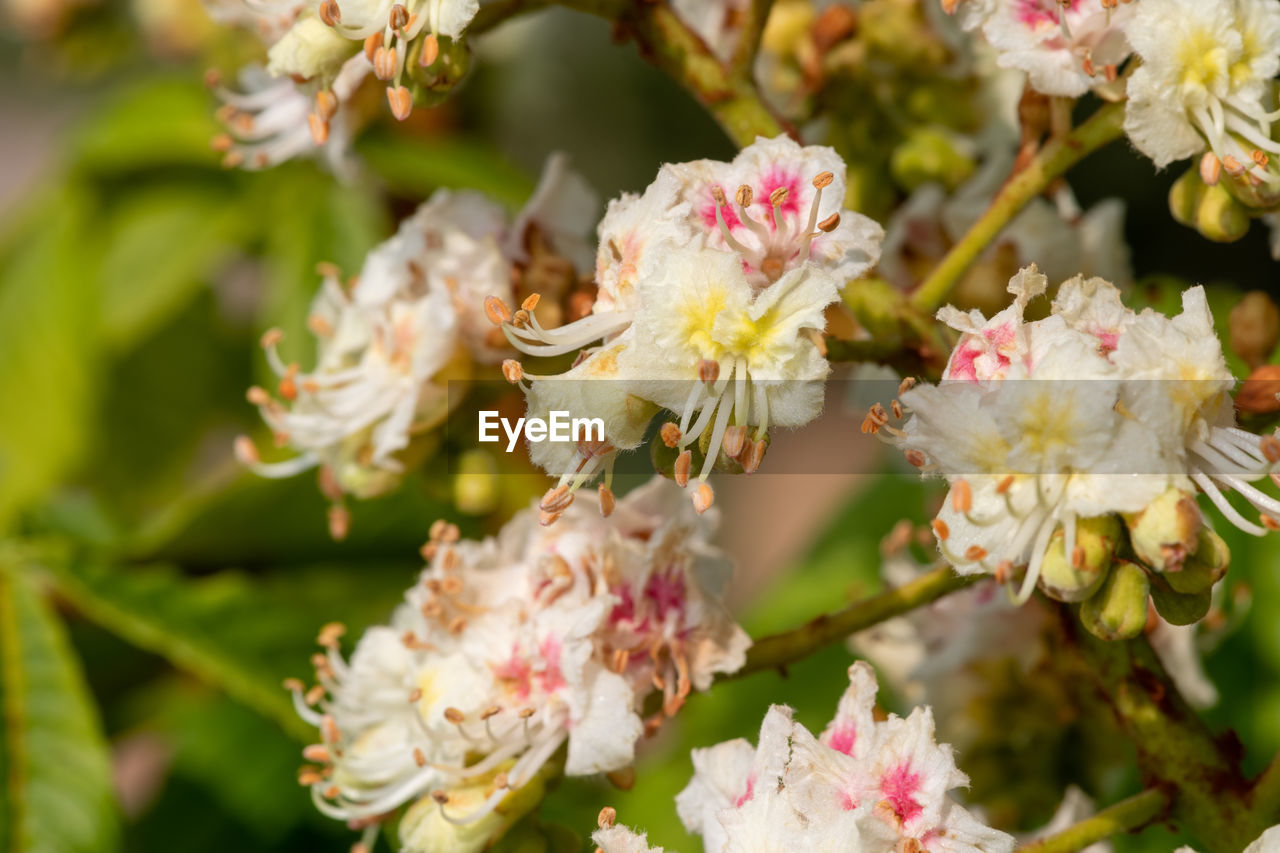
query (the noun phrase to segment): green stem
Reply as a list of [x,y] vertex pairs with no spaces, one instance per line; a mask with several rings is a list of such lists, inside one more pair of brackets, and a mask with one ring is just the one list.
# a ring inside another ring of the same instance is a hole
[[735,678],[765,670],[778,669],[802,659],[856,632],[912,610],[976,583],[985,576],[961,576],[954,573],[950,566],[943,566],[905,585],[857,602],[838,612],[823,615],[796,629],[768,636],[756,641],[748,652],[745,666],[726,678]]
[[[615,22],[621,32],[634,37],[642,56],[686,88],[717,120],[730,138],[741,148],[751,144],[757,136],[775,137],[787,131],[761,99],[749,72],[732,74],[699,37],[665,4],[640,0],[497,0],[483,5],[467,31],[473,34],[489,31],[507,19],[555,5],[561,6]],[[767,17],[770,0],[753,0],[752,15],[760,15],[758,27],[763,28],[763,17]],[[753,57],[760,32],[748,32],[744,42],[748,43]]]
[[774,137],[784,133],[784,128],[761,99],[753,83],[748,79],[731,77],[727,69],[694,32],[664,3],[640,2],[619,20],[624,29],[635,37],[642,56],[675,79],[700,101],[717,120],[728,136],[740,147],[750,145],[757,136]]
[[1105,104],[1086,121],[1065,137],[1051,141],[1030,164],[1007,182],[986,211],[912,295],[911,304],[919,311],[928,313],[936,310],[968,269],[1022,209],[1059,177],[1085,157],[1123,134],[1124,102]]
[[1074,853],[1116,834],[1137,830],[1159,819],[1169,807],[1170,798],[1163,790],[1153,788],[1144,791],[1111,806],[1057,834],[1017,847],[1017,853]]
[[751,0],[744,12],[745,18],[739,30],[738,42],[730,62],[730,74],[735,79],[751,81],[753,79],[755,62],[763,33],[775,0]]
[[1236,761],[1238,745],[1229,738],[1217,740],[1175,688],[1145,637],[1127,642],[1103,642],[1081,630],[1074,612],[1062,607],[1064,627],[1083,661],[1083,667],[1111,708],[1123,733],[1136,746],[1139,766],[1148,781],[1165,787],[1172,796],[1170,819],[1195,836],[1206,853],[1238,853],[1268,825],[1249,809],[1246,799],[1248,788]]

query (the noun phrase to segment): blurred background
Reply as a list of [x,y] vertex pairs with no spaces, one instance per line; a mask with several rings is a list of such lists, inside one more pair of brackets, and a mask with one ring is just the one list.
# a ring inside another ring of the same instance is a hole
[[[325,503],[310,476],[271,482],[247,475],[231,456],[234,435],[261,430],[244,390],[268,374],[256,340],[270,326],[301,331],[322,260],[355,272],[367,250],[392,232],[396,219],[441,185],[480,188],[515,209],[527,196],[547,154],[564,150],[604,199],[645,187],[663,161],[732,157],[733,146],[693,100],[625,45],[613,44],[609,24],[558,9],[512,22],[476,40],[472,74],[456,97],[401,124],[374,120],[357,139],[361,179],[344,185],[314,162],[292,162],[257,174],[223,169],[209,142],[219,131],[205,69],[233,70],[261,49],[251,37],[212,25],[196,0],[5,0],[0,63],[0,504],[0,764],[5,782],[0,835],[11,850],[248,851],[345,850],[354,839],[345,827],[320,817],[293,778],[309,731],[294,715],[279,680],[305,672],[318,626],[340,619],[353,630],[385,618],[421,567],[417,552],[433,519],[451,518],[473,537],[489,532],[546,486],[541,475],[491,477],[479,496],[455,474],[462,448],[446,447],[391,496],[354,504],[350,538],[335,544],[325,530]],[[823,471],[822,460],[840,453],[839,475],[766,473],[717,486],[726,521],[720,541],[740,562],[734,601],[753,636],[786,628],[881,587],[879,541],[901,518],[923,523],[938,495],[856,430],[862,414],[835,394],[824,418],[797,437],[781,435],[769,453],[773,470]],[[1079,695],[1040,682],[1000,698],[1010,679],[998,673],[978,699],[959,763],[974,779],[974,795],[1005,828],[1031,829],[1049,818],[1067,781],[1082,785],[1104,805],[1140,787],[1128,749]],[[689,748],[755,732],[770,702],[786,701],[812,729],[832,715],[852,653],[837,646],[781,675],[762,674],[697,697],[645,750],[630,792],[591,779],[563,783],[542,813],[585,834],[605,802],[658,843],[690,852],[699,846],[676,821],[671,798],[690,778]],[[1186,283],[1211,283],[1220,322],[1243,290],[1277,288],[1263,228],[1226,247],[1174,223],[1165,200],[1172,180],[1118,143],[1085,163],[1070,179],[1084,207],[1112,194],[1125,198],[1137,303],[1167,304]],[[1233,537],[1228,616],[1204,645],[1207,671],[1222,697],[1207,714],[1218,731],[1231,726],[1248,747],[1247,769],[1256,772],[1280,744],[1280,540]],[[1121,850],[1171,850],[1175,837],[1158,831],[1117,844]],[[287,357],[309,360],[305,334],[291,335]],[[880,221],[905,193],[892,191],[875,214]],[[884,705],[907,709],[886,687]]]

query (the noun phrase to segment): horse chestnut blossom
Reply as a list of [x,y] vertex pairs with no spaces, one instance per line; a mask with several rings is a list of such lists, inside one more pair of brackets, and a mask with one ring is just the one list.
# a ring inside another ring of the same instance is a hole
[[344,159],[353,133],[350,101],[369,74],[387,83],[386,98],[395,118],[402,121],[412,112],[413,96],[405,80],[418,68],[431,68],[441,61],[441,38],[459,39],[479,8],[477,0],[239,0],[206,0],[216,20],[255,30],[269,48],[266,68],[248,67],[239,76],[240,92],[214,85],[225,105],[220,116],[229,131],[215,140],[215,147],[227,152],[226,165],[262,169],[322,147],[335,171],[350,170]]
[[[1047,290],[1046,278],[1030,266],[1009,282],[1014,304],[990,319],[947,307],[937,317],[961,333],[940,385],[905,388],[894,408],[912,413],[902,430],[890,426],[883,408],[874,408],[863,428],[882,431],[925,473],[945,476],[952,488],[933,525],[942,555],[963,574],[991,573],[1004,580],[1019,566],[1028,567],[1017,598],[1024,602],[1040,579],[1047,592],[1069,602],[1087,599],[1105,582],[1121,537],[1120,515],[1137,557],[1181,592],[1203,593],[1226,567],[1225,544],[1204,525],[1193,494],[1198,487],[1233,525],[1256,536],[1278,526],[1280,503],[1252,484],[1272,473],[1280,459],[1280,441],[1271,436],[1260,437],[1236,428],[1230,394],[1232,385],[1202,287],[1184,291],[1181,314],[1170,319],[1148,308],[1138,315],[1123,305],[1118,290],[1105,280],[1076,278],[1062,285],[1046,319],[1027,323],[1022,317],[1029,301]],[[1222,489],[1233,490],[1263,514],[1260,524],[1248,520],[1227,499]]]
[[1159,167],[1207,152],[1200,169],[1209,183],[1215,182],[1223,170],[1233,177],[1246,177],[1250,183],[1276,185],[1280,177],[1267,167],[1270,158],[1280,153],[1280,145],[1272,139],[1271,128],[1276,118],[1273,79],[1280,70],[1280,6],[1270,0],[1230,0],[1206,4],[1195,0],[1140,0],[1126,31],[1142,63],[1130,78],[1124,128],[1132,142]]
[[[950,746],[935,743],[932,711],[918,707],[905,719],[892,715],[878,722],[873,713],[877,688],[873,670],[861,661],[849,668],[850,686],[840,701],[835,717],[818,738],[793,720],[791,709],[775,704],[766,715],[756,747],[740,739],[693,751],[694,777],[676,799],[677,811],[686,829],[701,836],[705,850],[730,852],[811,850],[888,853],[905,850],[989,853],[1014,850],[1013,837],[988,827],[949,797],[948,790],[966,785],[968,779],[957,768]],[[618,826],[605,825],[592,837],[605,853],[653,853],[644,837]]]
[[[564,774],[585,775],[620,770],[632,764],[637,739],[677,711],[691,690],[708,688],[714,675],[741,667],[750,639],[731,619],[720,598],[733,567],[709,542],[715,514],[698,517],[671,482],[658,478],[621,499],[607,520],[585,500],[566,510],[560,524],[543,529],[532,508],[516,515],[496,537],[479,542],[459,541],[457,528],[438,521],[425,548],[430,564],[386,625],[370,628],[345,661],[337,649],[341,626],[327,626],[320,635],[327,652],[316,656],[317,687],[290,683],[299,713],[319,729],[321,741],[305,752],[317,765],[304,768],[302,776],[322,813],[366,828],[367,845],[389,813],[411,803],[400,827],[402,850],[480,851],[540,799],[541,781],[558,770],[562,750]],[[642,720],[642,701],[654,688],[661,692],[663,712]]]
[[[612,204],[598,231],[597,276],[600,292],[591,315],[559,328],[545,329],[533,318],[494,308],[512,345],[531,356],[553,356],[583,350],[575,369],[558,377],[527,375],[531,409],[543,409],[550,399],[606,421],[606,442],[572,451],[537,454],[534,460],[561,478],[543,504],[549,518],[582,485],[603,471],[608,479],[617,450],[638,447],[655,405],[677,412],[679,420],[664,427],[661,439],[680,453],[674,466],[677,482],[690,489],[696,507],[705,511],[715,496],[706,480],[722,453],[750,473],[761,463],[770,426],[801,427],[819,414],[828,366],[820,345],[827,309],[846,282],[863,274],[877,261],[883,230],[872,220],[843,208],[845,166],[833,150],[781,138],[757,140],[729,163],[707,160],[665,166],[641,197],[625,196]],[[691,447],[709,434],[702,470],[693,476]],[[611,388],[590,389],[593,381]]]
[[510,224],[504,209],[479,192],[439,190],[400,226],[396,234],[368,254],[359,275],[344,285],[333,267],[324,266],[324,282],[312,306],[308,324],[318,343],[316,366],[304,374],[297,363],[286,363],[277,350],[284,334],[270,329],[262,340],[269,364],[278,377],[277,396],[258,386],[247,393],[280,444],[297,452],[285,461],[264,462],[248,437],[237,439],[237,455],[259,475],[279,479],[319,466],[321,487],[334,504],[330,517],[332,533],[340,539],[348,524],[342,496],[370,497],[393,487],[404,468],[397,456],[408,447],[413,436],[439,423],[448,413],[447,377],[466,375],[468,362],[494,363],[509,353],[505,339],[491,328],[482,308],[485,297],[496,293],[510,297],[530,232],[553,245],[574,245],[572,234],[595,204],[581,179],[557,155],[551,158],[527,209]]
[[[969,0],[963,4],[961,23],[967,29],[981,28],[984,37],[997,50],[999,66],[1027,71],[1031,88],[1048,95],[1079,97],[1098,84],[1116,80],[1118,68],[1132,53],[1125,28],[1141,0]],[[943,0],[944,6],[955,12],[956,0]]]

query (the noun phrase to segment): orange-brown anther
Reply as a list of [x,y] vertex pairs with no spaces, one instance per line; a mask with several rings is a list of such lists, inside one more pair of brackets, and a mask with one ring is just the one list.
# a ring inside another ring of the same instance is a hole
[[957,512],[964,514],[969,512],[972,508],[972,491],[967,481],[963,479],[959,479],[955,483],[952,488],[951,496],[953,509]]
[[673,475],[676,483],[682,488],[686,487],[689,481],[692,463],[692,454],[690,450],[686,449],[679,454],[673,468]]
[[607,828],[613,826],[616,821],[616,809],[605,805],[600,811],[598,815],[597,822],[599,828]]
[[915,449],[909,449],[904,452],[904,457],[908,463],[915,467],[924,467],[927,462],[925,455],[921,452]]
[[522,309],[527,312],[533,312],[536,308],[540,301],[540,294],[534,293],[525,298],[521,305]]
[[346,626],[339,622],[332,622],[325,625],[321,628],[316,641],[320,646],[328,648],[337,648],[340,642],[340,638],[346,633]]
[[574,495],[568,484],[562,484],[548,490],[541,499],[539,507],[543,512],[552,513],[561,513],[573,503]]
[[600,507],[602,516],[607,518],[612,515],[616,505],[615,496],[611,489],[602,482],[598,488]]
[[722,450],[729,458],[736,458],[742,453],[746,446],[747,436],[747,427],[743,425],[736,425],[726,429],[722,442]]
[[714,492],[711,486],[703,481],[697,488],[693,496],[693,504],[696,512],[700,515],[712,506],[714,499]]
[[971,561],[978,561],[984,559],[987,555],[987,550],[978,545],[971,545],[966,550],[964,554],[965,559]]
[[934,519],[930,525],[936,538],[940,541],[945,541],[949,536],[949,529],[946,523],[940,519]]
[[678,426],[672,422],[666,422],[661,428],[659,434],[661,439],[666,447],[671,448],[677,447],[682,436],[682,434]]
[[373,66],[376,78],[389,82],[396,74],[398,62],[398,54],[396,48],[381,46],[375,51]]
[[1207,186],[1214,186],[1219,182],[1222,169],[1222,163],[1216,155],[1211,151],[1206,151],[1202,157],[1199,166],[1199,170],[1201,179]]
[[735,197],[736,202],[742,207],[749,207],[754,199],[754,194],[752,188],[746,184],[738,186]]
[[830,185],[834,180],[834,174],[829,171],[825,171],[816,176],[812,182],[813,186],[817,189],[822,189]]
[[512,359],[505,359],[502,363],[501,369],[504,377],[510,384],[516,384],[520,382],[523,377],[523,373],[522,366],[519,361]]
[[1265,435],[1260,438],[1260,448],[1263,455],[1266,460],[1273,464],[1280,462],[1280,440],[1272,435]]
[[767,442],[762,438],[750,444],[739,460],[745,474],[752,474],[757,471],[764,457],[767,446]]
[[1014,483],[1015,479],[1014,475],[1007,475],[996,485],[996,492],[999,494],[1003,494],[1007,493]]
[[324,24],[330,27],[338,25],[341,21],[341,11],[336,0],[325,0],[320,5],[318,9],[318,16]]
[[433,33],[428,33],[423,42],[419,62],[420,67],[426,67],[435,63],[439,55],[439,44],[437,36]]
[[373,63],[376,51],[383,45],[383,34],[379,32],[371,35],[365,40],[363,48],[366,57],[369,62]]
[[719,378],[720,368],[719,362],[707,359],[699,360],[697,367],[699,378],[702,382],[707,383],[714,382]]
[[769,202],[771,206],[775,208],[779,207],[785,203],[789,194],[787,188],[779,186],[769,194]]
[[408,88],[403,86],[393,88],[388,86],[387,91],[388,102],[394,117],[399,121],[403,121],[408,118],[412,110],[412,96]]
[[389,27],[394,30],[402,30],[410,23],[410,17],[408,11],[403,4],[396,3],[390,10],[388,22]]
[[817,224],[817,228],[824,233],[829,233],[833,231],[840,225],[841,219],[839,212],[835,212]]

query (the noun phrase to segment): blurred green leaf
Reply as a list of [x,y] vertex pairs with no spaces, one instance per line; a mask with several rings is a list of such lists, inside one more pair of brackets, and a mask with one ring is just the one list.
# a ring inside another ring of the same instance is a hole
[[76,464],[86,442],[94,397],[95,356],[97,348],[97,301],[93,278],[83,271],[93,263],[94,248],[87,232],[87,201],[80,192],[69,190],[54,194],[37,208],[39,214],[0,264],[0,398],[7,408],[0,422],[0,528],[4,527],[16,511],[38,499]]
[[304,673],[318,628],[328,621],[341,620],[358,626],[386,616],[412,578],[412,572],[377,573],[351,567],[338,573],[315,566],[296,576],[260,581],[231,570],[198,579],[188,579],[169,566],[114,568],[96,564],[49,561],[46,566],[58,590],[89,618],[141,648],[163,657],[278,724],[286,733],[305,743],[315,738],[315,731],[298,717],[280,680]]
[[384,133],[369,133],[357,143],[357,151],[373,171],[384,178],[397,193],[425,197],[441,186],[477,189],[514,209],[525,202],[533,190],[533,184],[528,175],[516,167],[494,150],[476,142],[460,139],[422,139]]
[[144,80],[124,88],[112,97],[104,107],[87,121],[72,144],[71,159],[78,169],[101,173],[155,169],[166,165],[218,167],[219,157],[209,143],[220,130],[214,117],[216,101],[195,77],[184,74]]
[[27,578],[14,569],[0,570],[0,687],[4,717],[2,752],[5,779],[3,809],[0,813],[0,838],[11,853],[101,853],[117,848],[119,829],[111,785],[110,759],[90,696],[62,628]]
[[247,235],[252,218],[234,195],[208,186],[176,184],[147,189],[127,197],[110,218],[100,276],[101,281],[103,332],[106,343],[118,349],[128,347],[153,331],[183,305],[207,281]]

